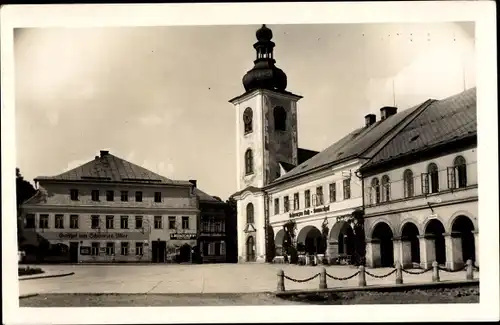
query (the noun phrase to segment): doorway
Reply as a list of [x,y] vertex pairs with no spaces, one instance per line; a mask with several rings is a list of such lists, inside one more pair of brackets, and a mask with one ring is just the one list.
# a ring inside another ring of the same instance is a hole
[[180,247],[179,254],[179,263],[187,263],[191,262],[191,248],[188,244],[184,244],[184,245]]
[[161,241],[157,240],[159,241],[152,241],[152,262],[155,263],[165,263],[166,249],[166,241]]
[[247,262],[254,262],[255,260],[255,247],[254,238],[251,236],[249,236],[247,240],[246,251],[247,249]]
[[70,263],[78,263],[78,257],[79,243],[77,242],[70,242],[70,247],[69,251],[70,259]]

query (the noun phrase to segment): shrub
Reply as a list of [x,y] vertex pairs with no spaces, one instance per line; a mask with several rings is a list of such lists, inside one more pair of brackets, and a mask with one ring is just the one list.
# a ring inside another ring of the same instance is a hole
[[26,267],[18,267],[18,276],[21,276],[39,274],[44,273],[44,271],[42,269],[38,268],[31,268],[28,266]]

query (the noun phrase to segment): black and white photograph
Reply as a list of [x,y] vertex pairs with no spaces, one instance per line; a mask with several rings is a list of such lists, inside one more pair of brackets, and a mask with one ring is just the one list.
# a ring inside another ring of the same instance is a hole
[[487,1],[408,2],[164,4],[3,6],[2,11],[2,261],[4,323],[9,324],[44,324],[341,321],[430,321],[499,320],[498,151],[495,5]]

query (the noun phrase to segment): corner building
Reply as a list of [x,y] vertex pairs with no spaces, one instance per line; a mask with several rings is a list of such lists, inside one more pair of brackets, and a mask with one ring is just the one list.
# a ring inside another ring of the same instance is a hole
[[365,211],[366,257],[369,267],[390,266],[397,262],[408,268],[419,266],[427,269],[435,260],[442,266],[452,270],[463,267],[465,262],[470,259],[479,265],[479,253],[477,151],[476,92],[475,88],[442,100],[433,100],[379,151],[360,169],[363,175]]
[[[380,108],[379,115],[369,114],[360,120],[360,126],[319,153],[298,147],[297,109],[301,96],[286,90],[287,82],[286,74],[277,67],[273,52],[272,31],[264,25],[256,33],[257,42],[253,46],[256,51],[254,66],[243,78],[244,93],[230,100],[236,109],[237,191],[233,196],[237,203],[238,261],[243,262],[261,262],[281,259],[285,254],[282,248],[287,239],[297,247],[301,245],[301,251],[320,258],[325,257],[331,262],[352,262],[353,256],[358,260],[365,258],[364,251],[356,248],[356,237],[366,235],[359,231],[360,222],[368,229],[370,224],[355,216],[364,215],[366,199],[364,176],[361,172],[361,167],[366,165],[418,116],[430,105],[435,105],[436,101],[428,100],[398,113],[398,108],[389,106]],[[288,238],[284,228],[291,221],[297,226],[293,238]],[[372,255],[371,246],[365,247]],[[452,119],[454,115],[448,115],[446,119]],[[405,145],[394,150],[401,150]]]
[[22,204],[22,211],[24,218],[23,241],[20,246],[26,253],[28,262],[32,261],[85,263],[92,262],[191,262],[193,248],[197,246],[197,217],[199,213],[197,192],[192,182],[171,180],[113,155],[106,151],[101,151],[99,156],[83,165],[54,177],[39,177],[35,179],[38,189],[36,195]]

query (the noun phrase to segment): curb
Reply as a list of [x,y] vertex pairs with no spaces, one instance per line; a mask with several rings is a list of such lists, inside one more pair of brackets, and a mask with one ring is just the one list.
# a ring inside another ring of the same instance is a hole
[[19,281],[28,280],[41,279],[46,278],[63,277],[71,275],[74,275],[74,272],[66,272],[68,273],[64,273],[49,275],[37,275],[23,278],[19,278]]
[[37,293],[33,293],[35,294],[27,294],[21,295],[20,294],[19,299],[29,298],[34,297],[40,295]]
[[472,280],[449,281],[422,283],[411,283],[396,285],[376,285],[361,287],[335,287],[324,289],[314,289],[292,290],[281,292],[276,291],[272,293],[277,297],[291,296],[295,295],[327,293],[332,292],[361,292],[366,291],[389,292],[403,291],[415,289],[444,288],[449,288],[479,285],[479,279],[474,279]]

